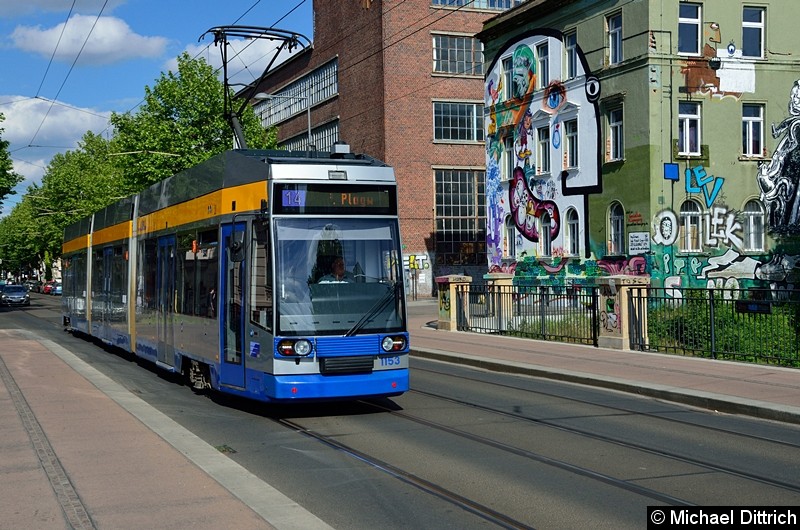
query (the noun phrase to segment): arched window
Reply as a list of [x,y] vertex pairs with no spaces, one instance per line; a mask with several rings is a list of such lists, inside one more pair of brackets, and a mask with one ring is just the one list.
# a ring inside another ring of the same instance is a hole
[[681,250],[685,252],[696,252],[701,250],[702,234],[701,230],[702,226],[701,212],[701,208],[697,202],[690,200],[686,200],[682,205],[680,209],[680,222],[681,226],[680,243]]
[[550,215],[548,213],[544,213],[540,218],[540,238],[542,254],[544,256],[552,256],[552,250],[551,229],[552,223]]
[[608,250],[609,254],[614,255],[620,255],[624,254],[624,239],[625,235],[624,212],[622,205],[618,202],[613,202],[609,210],[609,224],[608,229],[609,233]]
[[764,209],[758,200],[750,200],[744,205],[743,216],[743,220],[744,250],[752,252],[760,251],[764,251]]
[[567,245],[566,245],[569,255],[574,256],[579,255],[580,250],[579,239],[579,221],[577,212],[573,207],[567,210],[566,220],[567,228],[566,238],[567,236]]
[[507,216],[504,223],[504,250],[503,257],[508,258],[515,258],[516,254],[515,244],[516,238],[516,230],[513,218],[511,216]]

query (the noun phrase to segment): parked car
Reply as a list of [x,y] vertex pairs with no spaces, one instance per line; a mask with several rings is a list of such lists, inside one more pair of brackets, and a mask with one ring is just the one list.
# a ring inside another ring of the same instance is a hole
[[46,294],[50,294],[53,287],[56,282],[51,280],[45,283],[42,288],[42,293]]
[[50,294],[55,295],[62,295],[62,283],[60,282],[56,282],[52,288]]
[[0,295],[0,304],[7,306],[25,306],[30,305],[30,296],[26,287],[22,285],[6,285],[2,287],[2,292]]

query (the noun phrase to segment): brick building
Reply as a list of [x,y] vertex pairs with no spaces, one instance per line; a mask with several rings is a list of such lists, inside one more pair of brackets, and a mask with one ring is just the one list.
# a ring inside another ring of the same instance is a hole
[[305,149],[310,141],[319,150],[329,150],[336,140],[350,144],[352,151],[381,159],[395,168],[399,184],[399,201],[405,265],[410,291],[424,297],[435,290],[434,277],[456,272],[482,276],[487,270],[486,247],[484,113],[482,44],[474,37],[485,20],[517,4],[521,0],[313,0],[314,26],[313,45],[272,70],[256,90],[274,97],[253,103],[265,126],[278,125],[280,146],[290,149]]

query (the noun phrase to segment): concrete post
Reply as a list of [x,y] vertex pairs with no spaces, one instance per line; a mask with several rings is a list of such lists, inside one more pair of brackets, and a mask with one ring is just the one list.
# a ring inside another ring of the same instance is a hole
[[509,273],[496,272],[494,273],[487,273],[483,277],[487,282],[487,315],[493,315],[496,323],[494,328],[502,331],[506,331],[508,326],[508,322],[513,316],[513,303],[511,293],[511,289],[514,275]]
[[[436,277],[436,281],[438,288],[438,329],[453,331],[457,330],[456,298],[457,296],[456,287],[460,285],[466,285],[470,284],[472,280],[472,276],[454,275]],[[465,297],[461,304],[464,309],[464,316],[468,319],[468,301]]]
[[[629,303],[630,289],[634,287],[649,287],[650,277],[619,275],[598,278],[599,293],[598,308],[600,327],[598,341],[598,347],[629,350],[631,334]],[[646,330],[646,322],[643,323]]]

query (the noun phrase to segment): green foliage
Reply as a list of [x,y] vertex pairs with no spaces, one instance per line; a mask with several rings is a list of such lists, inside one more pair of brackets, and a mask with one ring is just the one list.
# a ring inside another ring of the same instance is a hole
[[[116,131],[113,141],[114,150],[120,155],[117,161],[129,188],[136,191],[195,165],[233,146],[233,134],[224,114],[224,86],[204,59],[192,59],[184,52],[178,59],[178,72],[162,73],[154,87],[145,87],[145,100],[136,113],[112,114],[111,121]],[[250,148],[267,148],[275,146],[276,131],[268,132],[262,128],[250,106],[246,106],[240,120]]]
[[[9,142],[1,139],[4,129],[0,128],[0,207],[2,207],[3,199],[8,195],[14,193],[13,189],[23,178],[13,171],[13,164],[8,150],[9,146]],[[4,121],[4,115],[0,114],[0,122]]]
[[760,301],[770,311],[766,313],[737,312],[735,301],[726,299],[718,292],[714,292],[713,315],[713,327],[712,316],[711,290],[686,290],[685,298],[666,301],[648,310],[648,342],[652,349],[706,357],[754,362],[767,362],[789,366],[800,367],[800,305],[794,302]]

